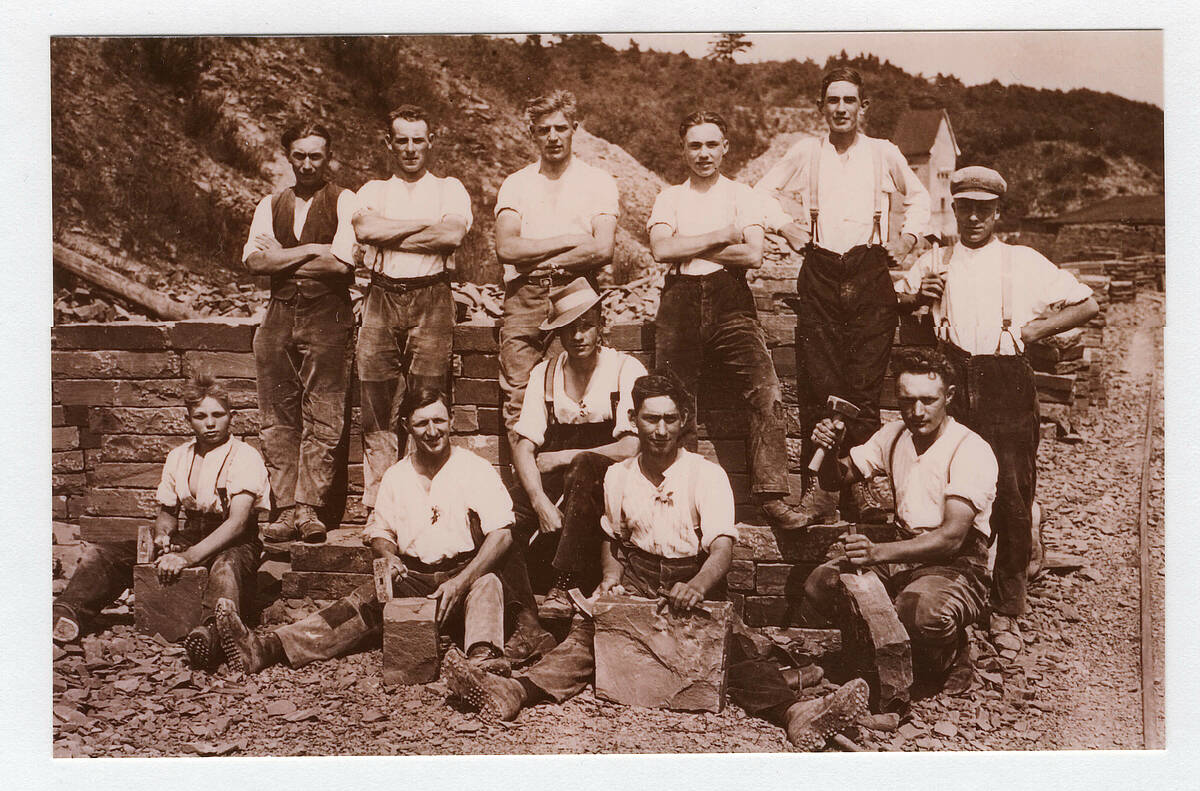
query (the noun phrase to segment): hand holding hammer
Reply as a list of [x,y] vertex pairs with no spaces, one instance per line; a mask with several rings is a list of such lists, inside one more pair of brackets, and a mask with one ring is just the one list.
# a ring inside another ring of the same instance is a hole
[[[830,450],[836,450],[841,441],[845,426],[846,420],[858,417],[861,410],[854,404],[844,399],[830,395],[827,401],[834,430],[836,434],[830,441]],[[819,445],[814,452],[808,465],[808,470],[815,473],[820,470],[827,450],[825,445],[819,442],[818,435],[822,433],[822,425],[818,424],[813,433],[813,439]]]

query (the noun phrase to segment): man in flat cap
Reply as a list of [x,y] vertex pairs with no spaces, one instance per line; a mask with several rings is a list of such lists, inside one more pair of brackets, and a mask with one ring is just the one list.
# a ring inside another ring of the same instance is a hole
[[941,346],[955,367],[959,396],[951,403],[951,415],[989,441],[1000,467],[990,526],[997,546],[991,593],[991,636],[999,648],[1017,651],[1023,646],[1016,618],[1025,612],[1028,563],[1032,547],[1032,509],[1036,480],[1036,454],[1039,437],[1037,397],[1032,367],[1023,355],[1026,345],[1088,322],[1099,310],[1089,288],[1030,247],[1005,244],[994,235],[1007,182],[991,168],[972,166],[954,172],[950,185],[960,241],[951,247],[925,253],[896,285],[901,305],[909,309],[931,304]]

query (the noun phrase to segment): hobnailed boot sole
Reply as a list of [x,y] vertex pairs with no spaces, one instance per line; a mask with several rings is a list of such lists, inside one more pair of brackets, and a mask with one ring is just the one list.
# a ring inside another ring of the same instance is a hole
[[800,713],[789,718],[787,729],[788,738],[794,746],[807,751],[814,751],[823,748],[830,737],[857,722],[858,718],[867,713],[869,687],[864,679],[858,678],[845,684],[835,691],[814,701],[804,701],[793,705],[807,707],[799,710],[805,715],[803,723],[794,723],[793,719],[800,719]]
[[197,627],[184,638],[182,645],[186,652],[190,666],[196,670],[210,670],[218,664],[222,648],[221,643],[213,638],[212,627]]
[[256,638],[245,626],[241,620],[232,601],[225,599],[219,599],[215,609],[216,626],[221,648],[230,667],[239,672],[250,674],[257,673],[265,666],[260,657],[256,657],[252,648],[242,646],[242,641],[252,643]]
[[[485,717],[501,720],[513,720],[521,707],[516,699],[506,706],[502,696],[490,686],[506,683],[496,676],[490,676],[472,663],[457,648],[450,648],[443,657],[440,675],[446,681],[447,685],[456,696],[476,709]],[[510,680],[507,683],[517,683]]]

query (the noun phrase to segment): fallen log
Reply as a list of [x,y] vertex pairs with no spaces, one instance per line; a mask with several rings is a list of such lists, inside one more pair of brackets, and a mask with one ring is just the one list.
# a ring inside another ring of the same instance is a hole
[[182,320],[200,318],[203,314],[156,292],[57,242],[53,244],[54,263],[71,273],[88,281],[103,289],[140,306],[163,320]]

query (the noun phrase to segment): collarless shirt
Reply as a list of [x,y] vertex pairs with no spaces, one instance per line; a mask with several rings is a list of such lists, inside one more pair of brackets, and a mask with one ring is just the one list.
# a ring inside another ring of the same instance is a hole
[[889,194],[903,194],[904,220],[899,233],[910,233],[919,239],[930,223],[930,200],[927,190],[908,165],[907,161],[896,145],[887,140],[868,137],[860,132],[844,154],[839,154],[826,134],[817,139],[809,138],[798,141],[784,155],[755,185],[755,189],[769,198],[768,228],[775,230],[793,220],[779,206],[773,195],[777,191],[796,193],[804,204],[805,215],[794,220],[802,225],[809,226],[809,180],[814,156],[818,151],[820,158],[817,189],[818,217],[817,245],[840,255],[858,245],[868,244],[871,239],[875,206],[875,148],[880,153],[882,169],[880,187],[882,194],[880,228],[883,243],[889,239]]
[[[540,162],[535,162],[509,175],[502,184],[497,194],[495,214],[498,218],[502,211],[514,211],[521,219],[521,237],[529,239],[546,239],[562,235],[579,234],[593,235],[593,219],[603,214],[619,217],[619,199],[616,181],[611,174],[572,156],[566,168],[558,178],[550,178],[542,173]],[[502,277],[506,283],[516,278],[519,273],[512,265],[504,264]]]
[[601,520],[602,529],[609,537],[664,558],[692,557],[708,549],[718,536],[728,536],[736,542],[738,535],[734,522],[734,499],[728,477],[720,466],[681,448],[676,461],[665,471],[662,483],[655,486],[643,473],[637,456],[615,463],[609,467],[604,480],[605,514]]
[[[248,235],[248,239],[243,249],[242,259],[243,263],[259,249],[256,241],[259,234],[275,238],[274,226],[271,207],[272,195],[267,195],[257,204]],[[355,208],[354,192],[344,188],[339,194],[336,206],[337,226],[334,242],[346,228],[353,237],[351,221]],[[297,240],[301,237],[305,221],[312,204],[312,197],[306,200],[295,195],[294,206],[293,232]]]
[[994,453],[983,437],[948,416],[941,435],[921,454],[917,453],[911,434],[901,421],[894,421],[883,426],[865,443],[850,450],[850,458],[865,479],[881,473],[890,476],[896,491],[896,513],[906,526],[918,533],[938,528],[943,523],[946,497],[957,496],[969,502],[976,510],[972,526],[986,537],[991,535],[990,520],[992,505],[996,495],[998,468]]
[[[556,362],[553,387],[554,411],[555,418],[559,423],[574,425],[601,422],[612,419],[614,423],[613,438],[637,433],[628,416],[632,406],[632,385],[637,378],[647,374],[644,365],[633,356],[602,345],[598,351],[598,359],[581,400],[574,400],[566,393],[565,374],[567,363],[567,352],[561,352]],[[548,362],[542,361],[532,369],[525,392],[521,413],[513,431],[530,440],[539,448],[544,442],[548,423],[544,387]],[[613,392],[619,392],[619,401],[614,416],[611,398]]]
[[[657,197],[647,223],[647,231],[658,225],[665,225],[681,236],[696,236],[734,225],[742,230],[753,225],[762,227],[764,223],[762,199],[748,185],[731,180],[721,174],[708,190],[696,190],[690,179],[680,184],[667,187]],[[692,276],[709,274],[723,269],[721,263],[698,257],[680,265],[680,274]]]
[[[424,221],[434,224],[452,217],[462,220],[469,231],[473,220],[470,197],[459,180],[452,177],[439,177],[427,172],[413,184],[397,176],[384,180],[372,180],[363,185],[353,197],[354,211],[370,210],[387,219]],[[417,278],[439,274],[446,269],[453,254],[409,252],[364,244],[364,265],[369,269],[395,279]],[[333,255],[344,262],[352,263],[356,235],[351,222],[340,223],[332,247]]]
[[[1017,245],[1006,245],[995,237],[982,247],[973,249],[956,242],[947,270],[941,271],[943,251],[930,251],[921,256],[896,285],[898,292],[918,294],[922,277],[929,273],[941,273],[945,280],[943,297],[932,306],[936,326],[948,326],[949,340],[969,354],[1019,354],[1025,348],[1019,337],[1021,327],[1053,308],[1079,303],[1092,296],[1091,289],[1066,270],[1060,269],[1033,248]],[[1011,335],[1002,332],[1002,250],[1008,246],[1011,263]]]
[[[253,498],[252,509],[265,512],[270,510],[270,490],[268,473],[262,458],[255,448],[232,436],[224,444],[201,456],[196,455],[196,443],[194,439],[175,448],[168,453],[156,493],[157,502],[167,507],[179,506],[185,511],[227,515],[220,496],[222,491],[228,499],[239,493],[250,493]],[[196,463],[201,465],[196,492],[192,492],[189,481],[191,471]]]
[[367,539],[382,538],[393,542],[401,554],[431,564],[476,549],[470,530],[469,512],[475,512],[484,536],[513,524],[513,503],[495,468],[481,457],[466,449],[454,446],[447,460],[432,478],[427,492],[412,462],[411,454],[390,467],[384,475],[379,486],[372,527],[367,532]]

